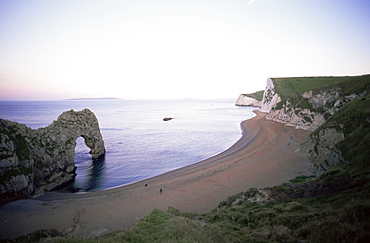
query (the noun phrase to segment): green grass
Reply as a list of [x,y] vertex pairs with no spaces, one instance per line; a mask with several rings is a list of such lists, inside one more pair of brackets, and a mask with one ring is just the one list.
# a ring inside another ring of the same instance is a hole
[[260,90],[262,91],[253,92],[255,93],[243,94],[243,95],[253,98],[259,101],[262,101],[264,90]]
[[312,90],[316,90],[333,86],[338,85],[341,87],[345,95],[350,94],[354,92],[359,89],[364,89],[364,85],[368,85],[370,82],[370,75],[364,75],[360,76],[354,76],[332,77],[304,77],[282,78],[273,78],[275,92],[279,94],[282,100],[285,100],[289,98],[308,91]]
[[298,176],[294,179],[289,180],[290,183],[294,184],[298,184],[306,182],[313,178],[313,176],[309,176],[301,175],[302,176]]
[[110,240],[121,242],[210,242],[203,233],[202,225],[195,221],[186,217],[173,213],[174,209],[170,209],[165,212],[156,209],[149,215],[138,222],[131,230],[124,232],[120,232],[112,236]]

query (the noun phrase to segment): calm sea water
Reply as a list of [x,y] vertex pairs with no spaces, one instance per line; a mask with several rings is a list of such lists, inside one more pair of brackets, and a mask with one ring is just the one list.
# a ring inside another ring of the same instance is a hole
[[[77,167],[77,175],[73,187],[80,191],[103,190],[129,184],[167,172],[206,159],[223,151],[229,147],[241,137],[240,123],[253,116],[252,110],[257,108],[235,106],[235,100],[188,100],[155,100],[151,101],[115,100],[73,100],[40,102],[0,101],[0,118],[14,121],[25,124],[34,129],[47,126],[63,112],[70,109],[79,110],[87,107],[94,112],[98,119],[106,148],[105,160],[93,162],[82,137],[77,140],[75,163]],[[163,121],[163,117],[174,117],[171,121]]]

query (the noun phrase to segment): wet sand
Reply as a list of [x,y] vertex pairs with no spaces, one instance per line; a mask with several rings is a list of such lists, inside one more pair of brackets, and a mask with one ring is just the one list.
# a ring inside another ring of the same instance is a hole
[[310,162],[300,154],[294,152],[300,143],[305,142],[310,131],[298,130],[280,123],[270,121],[265,119],[265,114],[257,111],[257,116],[241,123],[243,135],[235,144],[225,151],[215,156],[183,168],[152,178],[126,186],[108,190],[78,194],[65,194],[54,192],[49,192],[37,198],[15,201],[0,208],[0,238],[8,239],[31,233],[43,229],[56,229],[73,236],[86,238],[129,228],[139,219],[147,215],[154,209],[166,210],[170,206],[185,212],[206,213],[216,208],[220,202],[237,193],[247,190],[252,187],[262,188],[279,184],[285,182],[299,175],[309,175]]

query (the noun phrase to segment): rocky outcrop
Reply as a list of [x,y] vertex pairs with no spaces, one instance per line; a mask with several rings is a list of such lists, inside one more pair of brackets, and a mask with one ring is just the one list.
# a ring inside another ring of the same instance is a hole
[[280,102],[281,101],[281,97],[276,92],[274,86],[273,80],[269,78],[270,79],[267,79],[266,87],[264,92],[263,97],[261,104],[261,109],[260,111],[268,113],[272,110],[272,108],[276,106],[276,104]]
[[321,125],[332,115],[342,107],[342,106],[350,101],[360,98],[366,95],[368,91],[366,90],[360,93],[355,93],[348,95],[344,95],[342,89],[339,87],[332,87],[334,88],[315,90],[311,90],[302,94],[295,96],[286,100],[280,104],[275,106],[265,118],[285,123],[296,127],[313,131]]
[[299,147],[298,151],[303,153],[313,164],[313,168],[311,170],[315,175],[319,175],[334,166],[340,166],[344,164],[352,164],[353,169],[356,167],[360,170],[368,166],[370,155],[368,147],[370,140],[370,108],[370,93],[364,97],[351,101],[346,104],[336,112],[320,127],[310,134],[306,142]]
[[[301,146],[298,150],[308,157],[313,164],[312,172],[317,175],[322,173],[333,166],[339,166],[343,164],[348,163],[359,154],[368,150],[359,147],[363,138],[359,135],[368,133],[363,131],[353,132],[357,129],[363,129],[367,124],[360,126],[365,121],[370,121],[368,117],[368,104],[370,84],[370,75],[361,75],[363,76],[339,77],[315,77],[293,78],[268,78],[261,105],[261,111],[267,113],[266,119],[277,121],[303,129],[314,131],[309,137],[307,142]],[[357,143],[351,145],[355,149],[347,148],[345,144],[354,141]],[[352,139],[351,136],[360,136]],[[363,156],[358,156],[360,161]]]
[[313,167],[309,170],[316,175],[320,175],[328,169],[334,166],[339,166],[349,162],[343,158],[342,153],[336,146],[337,144],[345,139],[344,133],[337,130],[333,128],[326,128],[314,133],[309,136],[307,141],[300,146],[296,151],[302,153],[313,163]]
[[76,144],[76,140],[79,136],[84,138],[86,146],[90,148],[92,159],[97,159],[105,154],[105,150],[104,143],[96,116],[88,108],[77,112],[73,110],[67,111],[61,114],[56,121],[46,127],[34,130],[22,124],[6,120],[0,119],[0,193],[1,197],[9,199],[23,197],[28,197],[41,194],[74,179],[75,173],[74,157]]
[[[288,87],[284,92],[296,93],[290,97],[283,100],[276,90],[275,86],[277,81],[268,78],[261,105],[261,111],[268,113],[266,118],[272,120],[277,121],[303,129],[311,130],[315,130],[344,105],[350,101],[364,97],[368,93],[368,89],[360,87],[352,93],[350,94],[339,85],[335,85],[324,88],[310,90],[298,95],[294,88]],[[290,82],[286,82],[285,85],[288,86]]]
[[237,106],[249,106],[260,107],[261,105],[261,101],[258,101],[257,99],[250,97],[245,94],[241,94],[237,100],[235,104]]

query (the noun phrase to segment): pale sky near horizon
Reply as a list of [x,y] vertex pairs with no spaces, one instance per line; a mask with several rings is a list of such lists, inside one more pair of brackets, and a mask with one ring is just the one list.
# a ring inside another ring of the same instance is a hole
[[370,73],[370,0],[182,0],[141,0],[101,1],[85,0],[25,1],[0,0],[0,100],[48,100],[78,98],[116,97],[126,99],[219,98],[237,98],[240,93],[248,93],[264,89],[268,77],[321,76],[335,76],[358,75]]

